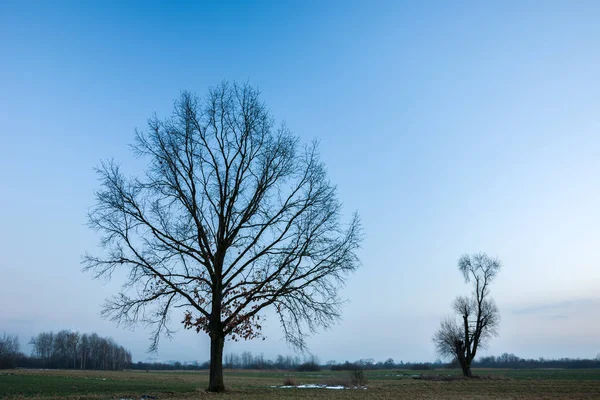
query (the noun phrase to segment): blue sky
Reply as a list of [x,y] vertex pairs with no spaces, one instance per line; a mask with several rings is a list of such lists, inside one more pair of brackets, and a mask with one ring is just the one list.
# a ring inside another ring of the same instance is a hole
[[[158,3],[4,2],[0,6],[0,182],[0,271],[0,330],[21,335],[23,342],[41,330],[75,329],[109,335],[133,351],[135,360],[146,358],[148,330],[125,331],[99,317],[101,301],[119,289],[118,279],[104,284],[81,272],[80,254],[96,249],[98,237],[84,225],[98,183],[92,167],[111,156],[135,173],[137,166],[127,146],[152,113],[168,117],[174,100],[183,89],[201,94],[223,80],[247,81],[259,87],[276,120],[283,121],[306,142],[318,138],[321,152],[347,212],[359,211],[366,237],[361,254],[363,268],[350,278],[342,294],[349,300],[340,325],[309,340],[309,347],[324,360],[361,359],[434,360],[431,337],[456,295],[468,293],[455,264],[460,254],[484,251],[503,260],[503,268],[491,291],[501,310],[500,336],[486,353],[497,354],[507,351],[523,357],[594,357],[600,350],[600,273],[598,252],[600,235],[600,51],[600,7],[597,2],[399,2],[314,2],[182,3],[175,7]],[[182,330],[172,342],[164,341],[158,359],[208,359],[208,339]],[[289,353],[274,317],[267,320],[266,342],[228,343],[225,352],[251,350],[268,356]]]

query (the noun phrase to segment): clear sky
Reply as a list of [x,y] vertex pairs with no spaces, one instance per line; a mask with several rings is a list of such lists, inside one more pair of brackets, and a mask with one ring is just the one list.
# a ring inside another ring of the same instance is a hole
[[[38,331],[70,329],[110,336],[133,351],[134,360],[146,360],[149,331],[141,327],[131,332],[99,317],[102,301],[119,290],[119,279],[106,283],[81,272],[81,254],[96,250],[99,237],[85,226],[87,210],[94,204],[93,191],[99,187],[92,167],[111,156],[136,172],[127,144],[153,113],[168,117],[174,99],[185,89],[201,94],[223,80],[247,81],[259,87],[276,120],[282,120],[305,141],[320,139],[322,156],[347,212],[359,211],[367,235],[360,254],[363,264],[341,293],[349,300],[339,325],[307,341],[322,361],[366,358],[422,361],[435,359],[432,336],[456,295],[469,293],[455,264],[461,254],[483,251],[502,260],[504,266],[491,290],[501,312],[500,335],[485,354],[513,353],[522,357],[594,357],[600,350],[600,3],[595,1],[479,2],[406,1],[246,2],[191,2],[173,7],[150,2],[0,2],[0,332],[19,334],[24,343]],[[206,336],[180,330],[172,341],[164,340],[157,357],[162,360],[208,360],[210,344]],[[264,342],[226,343],[225,353],[249,350],[269,357],[289,353],[275,318],[269,318]]]

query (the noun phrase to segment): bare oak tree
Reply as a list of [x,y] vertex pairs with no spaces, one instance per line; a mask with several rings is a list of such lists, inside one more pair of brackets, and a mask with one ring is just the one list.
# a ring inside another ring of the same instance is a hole
[[327,179],[324,165],[319,159],[316,144],[302,147],[285,125],[276,127],[257,90],[249,86],[224,83],[210,91],[203,101],[189,93],[184,93],[175,103],[173,117],[166,119],[150,118],[147,131],[136,132],[135,154],[148,162],[144,177],[126,177],[115,162],[105,162],[98,168],[102,189],[96,193],[97,203],[89,215],[89,225],[103,234],[101,244],[105,250],[102,256],[84,255],[84,269],[93,271],[96,277],[110,277],[116,268],[125,268],[129,273],[123,292],[107,301],[103,313],[120,323],[129,324],[140,322],[154,325],[151,349],[155,349],[161,334],[172,335],[168,323],[172,310],[181,309],[180,317],[186,328],[207,333],[211,341],[209,391],[223,391],[222,355],[225,340],[253,339],[260,336],[262,312],[269,306],[277,312],[287,340],[293,345],[303,349],[305,335],[320,326],[328,326],[339,317],[341,302],[336,292],[347,276],[359,266],[356,252],[361,240],[360,222],[356,214],[346,226],[341,223],[341,206],[334,187]]
[[471,364],[479,348],[485,348],[491,338],[497,335],[497,328],[499,324],[499,312],[493,299],[489,298],[489,286],[499,271],[501,264],[499,260],[491,258],[482,252],[471,256],[465,254],[459,259],[458,266],[464,277],[466,283],[473,282],[473,292],[470,297],[460,296],[454,301],[453,308],[461,320],[457,322],[455,318],[450,317],[443,320],[439,329],[433,337],[437,352],[441,356],[457,360],[462,369],[464,376],[472,377]]

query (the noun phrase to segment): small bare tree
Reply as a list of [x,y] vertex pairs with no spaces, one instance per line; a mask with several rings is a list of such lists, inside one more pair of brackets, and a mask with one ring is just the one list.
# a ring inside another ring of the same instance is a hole
[[176,102],[173,116],[165,120],[151,118],[147,132],[138,132],[133,149],[136,155],[149,161],[144,177],[126,178],[114,162],[105,162],[98,170],[103,188],[96,194],[97,203],[89,215],[89,225],[103,234],[101,244],[106,250],[103,256],[85,255],[85,270],[93,271],[96,277],[110,277],[116,268],[126,268],[129,273],[123,292],[106,303],[104,313],[120,323],[146,322],[155,326],[151,348],[155,349],[161,334],[171,335],[168,324],[171,309],[182,308],[181,319],[186,328],[206,332],[211,340],[209,391],[224,391],[222,364],[224,340],[252,339],[260,335],[262,311],[269,306],[277,312],[286,337],[293,346],[305,347],[305,333],[330,324],[339,317],[341,302],[336,292],[347,276],[359,266],[356,253],[361,237],[359,221],[356,214],[346,227],[341,224],[336,190],[327,179],[324,165],[319,159],[316,144],[300,148],[298,139],[283,125],[276,127],[257,90],[249,86],[225,83],[210,91],[204,102],[186,92]]
[[466,283],[473,282],[473,292],[470,297],[458,296],[454,302],[453,309],[461,317],[458,323],[455,318],[450,317],[443,320],[439,329],[433,337],[437,352],[441,356],[458,361],[465,377],[472,377],[471,364],[479,348],[485,348],[491,338],[497,335],[497,328],[499,324],[499,311],[493,299],[489,298],[489,286],[499,271],[501,264],[499,260],[491,258],[482,252],[471,256],[465,254],[459,259],[458,266],[464,277]]

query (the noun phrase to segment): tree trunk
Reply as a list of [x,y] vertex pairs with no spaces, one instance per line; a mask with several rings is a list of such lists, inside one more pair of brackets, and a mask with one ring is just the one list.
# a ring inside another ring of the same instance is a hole
[[462,370],[465,377],[472,377],[471,368],[470,366],[471,362],[467,354],[467,349],[466,349],[462,340],[455,341],[455,345],[456,357]]
[[225,389],[223,377],[223,360],[224,334],[212,333],[210,334],[211,340],[211,353],[210,366],[209,385],[207,391],[212,392],[223,392]]
[[471,378],[472,376],[471,368],[470,365],[464,364],[466,365],[461,365],[461,366],[463,373],[464,376],[467,377]]

